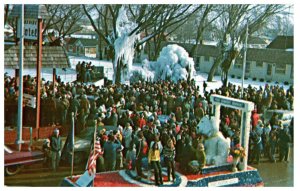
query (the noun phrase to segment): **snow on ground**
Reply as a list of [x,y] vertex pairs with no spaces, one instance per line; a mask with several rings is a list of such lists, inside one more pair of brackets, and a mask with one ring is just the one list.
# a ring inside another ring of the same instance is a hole
[[[113,73],[112,62],[104,60],[98,60],[91,58],[81,57],[69,56],[71,67],[64,71],[61,69],[57,69],[57,75],[59,75],[64,82],[71,82],[76,80],[76,73],[75,68],[78,61],[92,62],[92,65],[99,66],[104,66],[104,75],[108,77],[108,79],[112,80]],[[154,79],[154,72],[150,71],[150,69],[139,63],[135,63],[132,67],[132,71],[138,71],[142,73],[146,78]],[[203,94],[203,82],[206,81],[208,74],[199,72],[196,72],[192,78],[194,78],[196,83],[200,88],[200,94],[204,95]],[[207,82],[207,91],[218,88],[222,86],[221,76],[215,76],[212,82]],[[259,88],[259,86],[265,87],[266,82],[254,81],[252,79],[244,80],[244,88],[248,87],[249,83],[253,87]],[[52,69],[48,69],[42,68],[42,77],[47,81],[52,81]],[[238,86],[241,86],[242,81],[241,79],[231,78],[229,75],[229,82]],[[23,74],[26,75],[30,74],[32,76],[36,76],[36,69],[24,69]],[[5,69],[4,71],[8,73],[9,76],[14,76],[14,69]],[[281,87],[283,86],[286,91],[290,87],[281,83],[278,85]],[[277,85],[275,82],[271,82],[270,85]]]

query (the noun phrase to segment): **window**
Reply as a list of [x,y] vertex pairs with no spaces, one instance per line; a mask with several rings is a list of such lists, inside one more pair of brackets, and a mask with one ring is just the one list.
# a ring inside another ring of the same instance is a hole
[[281,65],[277,64],[275,68],[275,73],[280,74],[285,74],[286,70],[286,66],[285,65]]
[[71,52],[73,50],[73,46],[71,45],[69,45],[69,47],[68,51]]
[[256,62],[256,67],[263,67],[263,62],[259,61]]
[[244,72],[249,73],[251,69],[251,63],[247,61],[246,64],[246,71]]
[[204,56],[204,61],[209,62],[210,61],[210,57],[208,56]]
[[239,61],[236,61],[234,65],[234,68],[238,69],[242,69],[242,63],[239,59]]

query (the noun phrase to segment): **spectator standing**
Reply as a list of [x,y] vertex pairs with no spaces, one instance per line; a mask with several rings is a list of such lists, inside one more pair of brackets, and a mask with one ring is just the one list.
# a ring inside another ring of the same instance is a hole
[[118,150],[121,146],[119,140],[115,140],[115,137],[111,134],[108,135],[108,140],[104,145],[104,159],[106,170],[107,171],[111,171],[115,170],[117,157],[117,148]]
[[289,154],[289,144],[291,141],[291,137],[289,133],[288,126],[286,124],[284,128],[279,130],[278,140],[279,150],[279,160],[280,162],[284,161],[285,162],[289,162],[288,156]]
[[154,170],[155,178],[155,185],[162,185],[163,183],[162,176],[162,172],[160,162],[160,153],[157,142],[156,144],[155,142],[149,151],[148,156],[148,162]]
[[170,181],[171,174],[172,172],[172,181],[175,182],[175,160],[174,162],[175,156],[175,148],[172,139],[169,139],[166,146],[163,149],[163,154],[165,163],[167,167],[168,177],[168,181]]
[[142,159],[145,155],[146,153],[144,149],[147,144],[144,138],[143,134],[144,133],[140,130],[137,135],[137,140],[135,141],[136,149],[136,167],[137,175],[137,179],[140,179],[142,175]]
[[61,155],[62,144],[62,140],[59,133],[59,129],[56,128],[53,133],[50,140],[51,151],[52,165],[52,169],[55,173],[57,169],[58,169]]

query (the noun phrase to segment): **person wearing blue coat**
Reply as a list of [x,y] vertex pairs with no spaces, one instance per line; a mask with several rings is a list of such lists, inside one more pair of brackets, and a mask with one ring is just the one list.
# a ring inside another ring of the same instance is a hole
[[109,136],[108,134],[108,140],[104,145],[104,155],[103,153],[105,165],[106,171],[111,171],[115,170],[117,157],[117,149],[121,148],[121,144],[117,139],[116,141],[114,136],[110,134]]

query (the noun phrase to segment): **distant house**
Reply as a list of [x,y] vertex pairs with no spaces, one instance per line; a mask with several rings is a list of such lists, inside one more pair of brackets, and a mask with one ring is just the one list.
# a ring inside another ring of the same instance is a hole
[[[263,48],[250,48],[250,46],[247,50],[247,58],[246,65],[245,76],[249,78],[255,78],[258,80],[262,79],[265,81],[273,81],[294,83],[293,82],[294,75],[293,74],[294,66],[293,51],[283,49]],[[197,51],[194,56],[195,69],[202,72],[209,73],[209,72],[215,61],[216,57],[220,54],[220,50],[217,46],[209,45],[198,45]],[[229,71],[229,75],[233,75],[236,77],[241,77],[243,68],[243,57],[239,56],[231,67]],[[189,53],[193,45],[185,43],[175,43],[185,48]],[[220,67],[216,69],[216,74],[220,75],[221,69]],[[175,44],[173,43],[167,42],[162,46],[166,46],[168,44]],[[257,43],[256,44],[265,44],[263,43]],[[255,44],[252,40],[251,43]]]
[[248,39],[247,44],[248,44],[248,48],[266,48],[268,44],[263,38],[258,37],[254,36],[250,36]]
[[[247,51],[247,57],[245,75],[246,77],[253,78],[262,79],[267,81],[271,81],[286,82],[293,83],[293,69],[294,71],[293,53],[292,51],[288,51],[277,49],[261,49],[249,48]],[[233,67],[232,66],[229,72],[230,75],[242,76],[243,61],[241,57],[237,59]]]
[[277,36],[267,47],[267,48],[272,49],[276,49],[293,50],[294,48],[294,43],[293,43],[294,41],[293,36]]
[[[271,81],[286,82],[293,83],[293,69],[294,71],[293,63],[293,51],[288,51],[277,49],[273,49],[247,48],[247,58],[245,72],[245,77],[251,78],[262,79],[266,81]],[[204,72],[208,73],[220,51],[216,46],[200,45],[194,58],[195,65],[195,69]],[[231,67],[229,71],[229,75],[233,75],[237,77],[241,77],[243,70],[243,60],[242,55],[236,59],[235,64]],[[217,68],[218,72],[220,72],[220,68]]]
[[95,58],[97,57],[98,47],[98,40],[96,39],[78,39],[72,38],[68,40],[66,47],[67,50],[70,55],[84,56],[88,57]]

